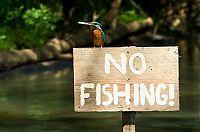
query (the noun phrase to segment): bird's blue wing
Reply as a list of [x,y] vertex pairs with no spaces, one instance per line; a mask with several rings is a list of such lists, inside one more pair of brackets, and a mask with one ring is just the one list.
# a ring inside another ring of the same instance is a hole
[[104,32],[102,30],[102,39],[105,45],[106,41],[106,37]]

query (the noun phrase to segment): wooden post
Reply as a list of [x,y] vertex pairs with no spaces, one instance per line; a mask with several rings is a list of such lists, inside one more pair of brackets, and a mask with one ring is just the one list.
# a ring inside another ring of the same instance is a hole
[[122,126],[123,132],[135,132],[135,116],[136,112],[135,111],[132,111],[128,112],[122,112]]

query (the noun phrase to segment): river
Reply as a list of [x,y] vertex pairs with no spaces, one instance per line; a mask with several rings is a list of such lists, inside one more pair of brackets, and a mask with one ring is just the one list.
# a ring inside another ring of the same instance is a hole
[[[20,68],[0,74],[0,132],[50,132],[52,131],[61,132],[121,132],[121,112],[80,113],[74,112],[73,97],[73,67],[72,62],[56,62],[35,64]],[[182,56],[180,59],[180,111],[174,112],[136,112],[136,132],[195,132],[200,131],[200,65],[199,60],[191,65],[188,61],[187,56]]]

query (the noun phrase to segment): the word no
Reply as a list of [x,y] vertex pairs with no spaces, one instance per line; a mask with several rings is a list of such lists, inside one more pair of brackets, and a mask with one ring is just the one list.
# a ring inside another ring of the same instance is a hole
[[[104,66],[105,72],[106,74],[110,74],[110,69],[111,63],[113,64],[118,71],[120,71],[120,73],[125,74],[127,73],[127,57],[125,53],[121,53],[120,55],[120,59],[121,58],[119,62],[116,61],[111,54],[107,53],[105,55],[105,62]],[[145,59],[144,55],[140,53],[135,53],[131,55],[129,59],[129,63],[128,64],[132,73],[140,75],[146,70],[146,66]],[[140,57],[141,63],[141,68],[139,69],[135,68],[134,65],[134,59],[138,57],[139,59]]]

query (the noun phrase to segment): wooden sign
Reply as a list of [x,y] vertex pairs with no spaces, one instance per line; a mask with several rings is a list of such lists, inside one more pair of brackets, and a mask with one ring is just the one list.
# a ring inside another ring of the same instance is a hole
[[73,48],[74,64],[74,101],[75,111],[81,112],[104,111],[175,111],[179,110],[179,75],[178,52],[178,47],[122,47],[118,48]]

